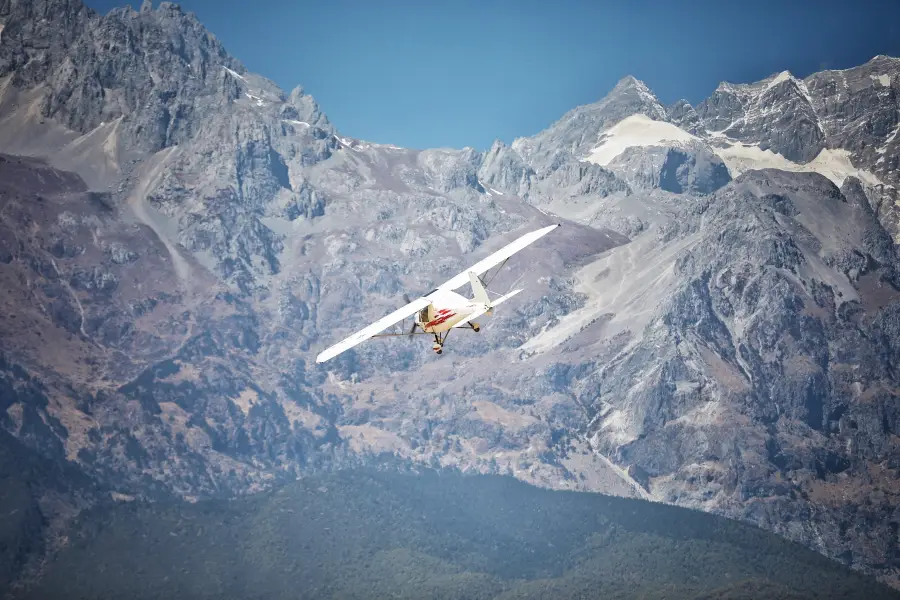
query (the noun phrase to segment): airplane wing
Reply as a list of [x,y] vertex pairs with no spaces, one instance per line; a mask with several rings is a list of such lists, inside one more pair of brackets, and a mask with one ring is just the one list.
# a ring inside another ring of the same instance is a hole
[[431,301],[424,297],[420,297],[343,340],[321,352],[316,359],[316,363],[322,363],[372,337],[387,328],[414,314],[429,305]]
[[480,277],[487,271],[539,239],[562,224],[555,224],[550,226],[525,234],[509,244],[457,275],[438,287],[439,290],[454,290],[469,282],[469,271],[474,272]]

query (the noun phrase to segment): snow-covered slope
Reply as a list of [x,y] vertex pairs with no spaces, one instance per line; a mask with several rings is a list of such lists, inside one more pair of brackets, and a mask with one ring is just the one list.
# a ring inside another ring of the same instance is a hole
[[[871,186],[884,184],[875,174],[866,169],[856,167],[852,164],[849,151],[842,149],[824,149],[812,160],[806,163],[795,162],[770,149],[762,149],[759,144],[749,144],[730,139],[719,131],[705,137],[715,144],[708,147],[725,162],[732,177],[736,177],[749,170],[773,168],[793,172],[813,172],[822,174],[840,187],[848,177],[852,176]],[[685,142],[704,143],[704,139],[694,135],[669,122],[653,120],[642,114],[636,114],[622,120],[601,134],[599,144],[582,160],[603,166],[608,166],[630,148],[643,148],[656,146],[669,147],[683,147]]]
[[666,111],[659,101],[644,83],[629,75],[619,81],[612,91],[598,102],[577,107],[568,112],[548,128],[532,137],[518,138],[510,146],[537,171],[552,170],[566,160],[583,155],[597,145],[601,133],[625,118],[637,114],[642,114],[659,121],[666,121]]
[[663,145],[680,142],[699,141],[697,137],[668,122],[651,119],[643,114],[635,114],[624,119],[609,129],[601,136],[600,143],[592,149],[587,160],[596,164],[606,166],[629,147],[641,147]]
[[724,160],[732,176],[736,177],[749,170],[773,168],[793,172],[811,172],[820,173],[835,183],[838,187],[842,186],[847,177],[857,177],[864,183],[874,186],[884,184],[873,173],[867,170],[854,167],[851,161],[849,151],[841,149],[824,149],[811,161],[804,164],[794,162],[768,149],[764,150],[758,145],[743,144],[738,142],[729,142],[727,146],[714,148],[715,152]]
[[[897,210],[900,186],[900,60],[881,56],[853,69],[821,72],[801,80],[785,70],[753,84],[722,83],[707,100],[694,107],[682,99],[662,114],[655,97],[643,82],[627,77],[602,101],[576,109],[533,138],[516,140],[512,147],[535,169],[556,169],[566,160],[561,153],[565,149],[578,160],[606,167],[635,190],[659,188],[680,193],[688,191],[707,193],[750,170],[774,168],[790,172],[810,172],[822,174],[840,188],[849,177],[859,178],[877,215],[896,241],[900,241],[900,215]],[[684,180],[685,169],[697,170],[696,163],[704,165],[706,185],[666,185],[676,169]],[[728,175],[711,175],[709,157],[716,156],[727,166]],[[671,160],[673,149],[682,153],[675,162]]]

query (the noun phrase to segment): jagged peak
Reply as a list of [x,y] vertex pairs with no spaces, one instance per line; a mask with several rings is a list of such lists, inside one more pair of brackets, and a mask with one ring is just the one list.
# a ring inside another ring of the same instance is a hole
[[161,12],[180,13],[184,13],[180,5],[174,2],[168,1],[164,1],[159,4],[157,10]]
[[627,75],[618,81],[615,87],[601,100],[592,106],[601,109],[611,103],[616,103],[623,99],[632,98],[636,96],[643,107],[637,111],[646,113],[653,118],[665,120],[665,108],[649,87],[640,80],[631,75]]
[[773,75],[772,75],[765,79],[759,83],[766,83],[768,87],[772,87],[786,81],[796,81],[796,78],[791,74],[789,70],[785,70]]
[[498,138],[495,138],[490,147],[488,153],[496,153],[508,148],[507,144]]
[[715,91],[720,92],[718,91],[725,92],[733,92],[736,85],[738,85],[727,81],[721,81],[718,85]]
[[681,108],[682,109],[688,109],[692,112],[695,112],[695,107],[686,99],[682,98],[677,100],[671,104],[666,108],[670,111]]
[[744,97],[748,94],[753,95],[760,93],[786,82],[793,82],[795,86],[800,87],[800,80],[793,75],[789,70],[785,70],[770,75],[758,81],[745,83],[736,83],[725,81],[721,81],[714,92],[724,93]]
[[626,75],[620,79],[617,83],[615,87],[625,86],[630,85],[636,85],[643,84],[637,78],[631,75]]
[[857,65],[842,69],[824,69],[810,75],[804,79],[808,80],[822,74],[835,73],[840,73],[853,72],[858,70],[880,65],[890,66],[895,68],[900,67],[900,57],[894,57],[880,54],[873,57],[863,64]]
[[647,85],[642,81],[631,75],[627,75],[620,79],[614,87],[611,93],[613,93],[633,89],[641,93],[649,94],[655,98],[655,96]]

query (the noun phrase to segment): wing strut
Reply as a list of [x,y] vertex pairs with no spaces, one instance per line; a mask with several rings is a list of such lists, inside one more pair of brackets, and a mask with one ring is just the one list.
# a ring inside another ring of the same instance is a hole
[[330,347],[318,355],[316,359],[316,363],[322,363],[372,337],[389,327],[416,313],[432,303],[428,298],[420,297],[388,315]]

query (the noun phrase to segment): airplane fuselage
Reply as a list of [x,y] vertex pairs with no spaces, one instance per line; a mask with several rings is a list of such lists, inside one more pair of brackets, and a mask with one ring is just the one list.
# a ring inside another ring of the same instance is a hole
[[[416,323],[425,333],[439,333],[446,332],[471,315],[484,310],[485,304],[480,302],[476,302],[452,291],[441,290],[427,296],[434,302],[419,312],[416,317]],[[492,311],[487,311],[486,316]]]

